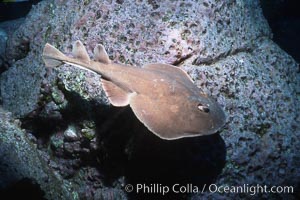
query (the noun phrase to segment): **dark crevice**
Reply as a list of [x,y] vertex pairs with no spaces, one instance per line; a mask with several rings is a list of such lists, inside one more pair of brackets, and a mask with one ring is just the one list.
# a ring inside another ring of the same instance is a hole
[[177,193],[171,190],[175,183],[186,188],[188,184],[200,189],[206,184],[207,185],[215,182],[217,178],[221,173],[226,161],[226,149],[224,141],[219,134],[189,138],[185,138],[177,140],[162,140],[147,130],[137,129],[141,131],[134,139],[135,140],[131,147],[131,151],[127,168],[126,169],[126,182],[133,185],[144,184],[153,191],[156,184],[160,189],[163,186],[170,188],[169,192],[163,196],[162,196],[160,192],[154,192],[151,194],[141,191],[138,194],[135,190],[129,194],[129,199],[133,200],[140,199],[188,199],[189,193]]
[[300,21],[299,0],[260,0],[263,13],[269,24],[273,34],[273,39],[278,45],[295,59],[299,64],[300,60],[300,56],[299,52],[300,44],[300,25],[299,27]]
[[248,47],[242,47],[240,48],[234,49],[230,51],[220,53],[220,54],[214,57],[209,56],[207,57],[199,57],[195,59],[192,63],[195,65],[211,65],[216,63],[222,60],[227,58],[229,56],[234,56],[240,53],[252,53],[254,50],[254,48]]
[[221,61],[221,60],[225,59],[229,56],[234,56],[240,53],[250,53],[250,54],[254,51],[259,47],[258,44],[261,44],[263,40],[268,40],[271,38],[268,36],[260,36],[253,40],[254,41],[258,41],[253,44],[248,46],[243,46],[229,51],[223,52],[213,57],[209,56],[205,57],[202,57],[198,56],[192,63],[192,64],[197,65],[211,65]]
[[10,65],[5,59],[4,57],[0,55],[0,74],[1,74],[7,70],[9,69]]
[[46,200],[46,198],[44,198],[45,192],[41,190],[40,186],[36,183],[34,183],[31,179],[27,178],[25,178],[11,185],[4,189],[1,189],[0,192],[0,196],[5,199],[5,198],[10,199],[21,199],[40,200]]
[[192,57],[194,55],[193,51],[192,53],[190,53],[177,59],[177,60],[170,64],[177,66],[178,66],[184,62],[185,61]]

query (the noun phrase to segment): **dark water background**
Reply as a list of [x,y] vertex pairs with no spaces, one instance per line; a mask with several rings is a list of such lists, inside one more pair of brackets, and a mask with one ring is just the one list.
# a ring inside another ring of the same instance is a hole
[[2,0],[0,2],[0,22],[16,19],[21,17],[25,17],[31,9],[32,5],[36,4],[42,0],[30,0],[22,2],[13,2],[3,3]]
[[300,6],[300,0],[260,0],[264,15],[268,21],[273,33],[273,40],[283,49],[288,53],[300,64],[300,14],[299,10]]

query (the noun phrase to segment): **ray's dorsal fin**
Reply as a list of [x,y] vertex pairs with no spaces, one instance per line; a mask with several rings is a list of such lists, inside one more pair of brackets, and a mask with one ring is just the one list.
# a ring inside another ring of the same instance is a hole
[[90,59],[88,54],[84,46],[81,41],[77,40],[74,44],[73,46],[73,50],[72,53],[75,58],[85,63],[90,63]]
[[102,46],[104,45],[98,44],[94,49],[94,60],[100,62],[107,64],[110,64],[111,62],[111,60],[110,60],[108,55],[104,47]]
[[124,90],[115,84],[110,81],[102,79],[101,80],[102,86],[111,104],[118,107],[127,106],[130,102],[130,98],[133,93],[128,92]]
[[49,67],[56,67],[63,64],[63,62],[62,61],[66,59],[66,56],[61,52],[53,46],[48,43],[47,42],[44,48],[42,56],[46,66]]

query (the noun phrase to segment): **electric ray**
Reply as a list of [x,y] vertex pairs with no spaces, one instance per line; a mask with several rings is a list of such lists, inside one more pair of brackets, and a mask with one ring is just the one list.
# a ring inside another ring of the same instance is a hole
[[73,47],[73,57],[68,57],[54,47],[47,43],[43,52],[43,59],[47,67],[55,67],[64,64],[68,64],[92,71],[101,75],[101,80],[103,88],[111,104],[115,106],[130,106],[137,117],[148,129],[160,138],[168,140],[212,134],[216,132],[225,124],[226,118],[222,109],[217,102],[207,95],[203,93],[201,89],[194,85],[192,80],[186,72],[177,67],[171,65],[158,63],[145,65],[141,68],[128,65],[113,63],[109,58],[103,46],[99,44],[94,48],[94,59],[91,60],[84,46],[80,41],[76,41]]

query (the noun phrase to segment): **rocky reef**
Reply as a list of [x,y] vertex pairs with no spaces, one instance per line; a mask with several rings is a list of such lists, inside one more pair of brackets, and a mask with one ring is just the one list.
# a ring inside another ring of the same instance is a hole
[[[41,157],[45,153],[37,151],[36,145],[34,145],[24,131],[20,129],[20,121],[13,118],[11,114],[1,109],[0,112],[0,129],[1,133],[0,142],[0,167],[1,175],[0,188],[6,192],[11,191],[7,194],[12,198],[16,197],[21,194],[15,194],[15,190],[19,187],[25,186],[28,191],[22,190],[24,195],[31,198],[48,199],[71,199],[71,190],[67,185],[63,184],[63,180],[57,176]],[[32,187],[28,187],[28,185],[32,185]],[[29,194],[33,192],[35,194]]]
[[[5,192],[20,181],[29,180],[31,185],[38,185],[39,190],[46,199],[141,199],[141,195],[126,191],[128,184],[144,183],[149,185],[154,183],[171,186],[177,182],[184,185],[189,183],[202,187],[207,184],[215,184],[221,187],[242,185],[293,186],[294,193],[270,193],[262,192],[254,195],[244,192],[236,193],[201,191],[180,194],[181,199],[187,198],[195,200],[204,198],[209,199],[229,198],[240,199],[260,198],[267,199],[299,199],[300,179],[300,119],[299,115],[300,79],[299,64],[272,41],[272,33],[264,17],[258,0],[243,0],[159,1],[109,0],[99,1],[93,0],[77,1],[50,0],[41,2],[34,6],[26,18],[10,27],[0,23],[0,61],[1,69],[0,82],[1,110],[0,159],[1,191]],[[227,116],[227,123],[219,133],[209,136],[169,141],[159,139],[146,129],[136,118],[129,108],[117,108],[110,106],[100,83],[100,76],[66,65],[56,69],[46,69],[41,57],[44,45],[48,42],[64,52],[69,53],[75,40],[82,40],[92,58],[94,45],[100,43],[105,46],[112,61],[141,67],[145,64],[156,62],[172,64],[184,69],[201,89],[215,98],[223,107]],[[162,196],[158,193],[149,196],[155,195],[156,200]],[[169,194],[175,200],[178,194]],[[142,199],[150,197],[145,194]]]

